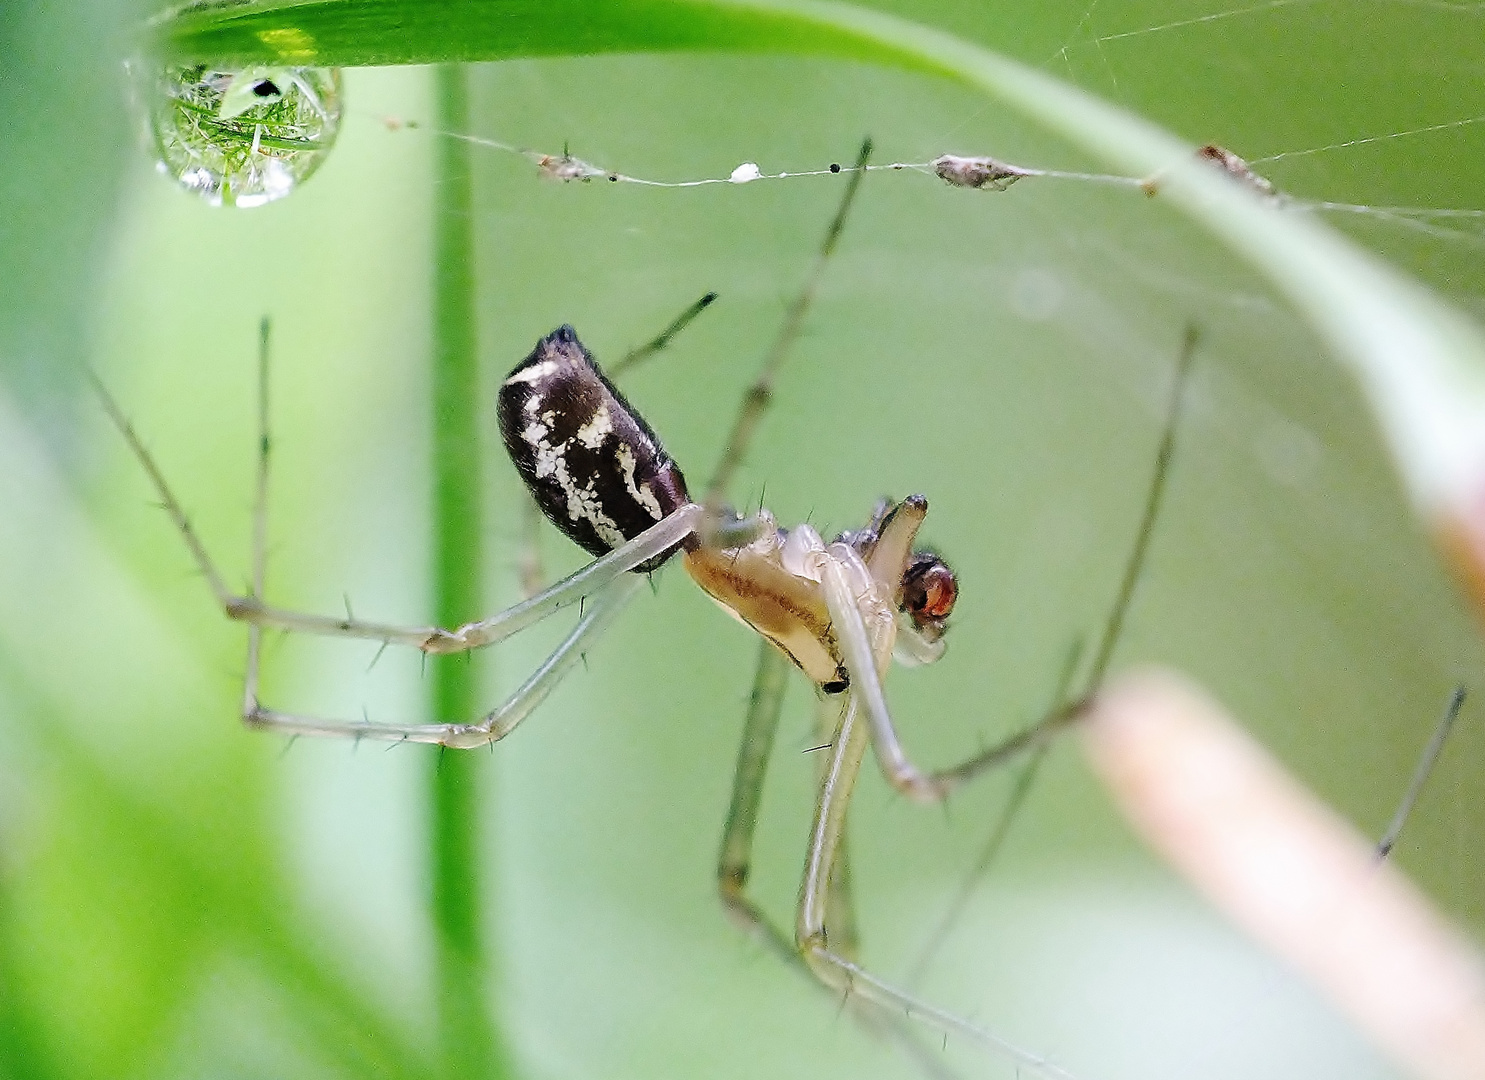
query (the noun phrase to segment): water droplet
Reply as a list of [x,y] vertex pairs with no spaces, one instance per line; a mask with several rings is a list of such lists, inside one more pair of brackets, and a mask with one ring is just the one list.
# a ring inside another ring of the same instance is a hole
[[310,176],[328,154],[337,134],[342,110],[342,81],[337,69],[297,67],[257,67],[235,72],[213,70],[201,65],[175,65],[156,72],[153,86],[147,88],[150,123],[160,170],[214,205],[257,206],[281,198]]

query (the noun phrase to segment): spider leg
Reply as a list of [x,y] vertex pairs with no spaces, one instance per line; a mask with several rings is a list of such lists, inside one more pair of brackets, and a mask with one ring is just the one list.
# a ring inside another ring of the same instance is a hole
[[721,505],[730,482],[745,455],[758,423],[771,403],[774,382],[788,352],[800,333],[804,318],[815,297],[824,270],[838,243],[861,182],[872,148],[871,139],[863,142],[845,193],[823,241],[806,281],[788,309],[783,323],[766,357],[762,370],[743,398],[724,446],[723,455],[709,484],[704,502],[709,508]]
[[1067,1080],[1068,1074],[1039,1056],[1022,1049],[968,1021],[929,1004],[879,978],[847,956],[832,941],[829,924],[830,894],[849,802],[871,734],[854,690],[846,692],[822,777],[796,915],[796,948],[815,977],[835,994],[843,995],[846,1001],[874,1005],[881,1015],[922,1022],[948,1035],[964,1037],[1006,1055],[1022,1069],[1041,1076]]
[[608,366],[607,374],[610,379],[616,380],[624,373],[668,347],[672,340],[718,297],[716,292],[708,292],[690,305],[653,339],[629,352],[614,364]]
[[1441,754],[1446,740],[1460,712],[1467,694],[1466,688],[1461,684],[1455,688],[1430,740],[1418,762],[1405,794],[1376,849],[1376,856],[1379,861],[1388,857]]
[[[800,960],[793,943],[776,927],[745,893],[751,868],[752,848],[765,774],[772,752],[789,665],[781,653],[766,640],[760,640],[760,657],[739,752],[732,793],[717,868],[719,894],[727,915],[744,932],[789,962]],[[853,950],[857,941],[854,914],[850,909],[849,876],[840,870],[841,859],[829,885],[825,918],[837,938],[841,937],[840,924],[845,923],[844,935]],[[838,718],[839,702],[828,698],[820,701],[819,715],[826,726],[823,737],[830,738]]]
[[452,631],[440,630],[418,646],[426,651],[437,653],[454,652],[487,646],[512,635],[585,598],[592,598],[626,572],[673,547],[697,531],[708,516],[703,507],[694,503],[683,506],[645,531],[533,597],[510,607],[486,619],[468,623]]
[[[849,829],[848,824],[842,828],[826,891],[825,921],[835,951],[851,960],[859,958],[860,935],[852,884]],[[820,697],[816,704],[815,742],[830,747],[839,716],[840,704],[828,697]],[[826,764],[822,763],[819,775],[823,778]]]
[[768,641],[760,639],[759,660],[736,764],[733,787],[718,860],[717,877],[720,900],[729,919],[747,935],[790,963],[798,959],[790,940],[774,926],[745,892],[751,868],[752,850],[765,774],[773,747],[788,670],[788,661]]
[[[746,892],[763,783],[778,724],[784,689],[791,665],[769,642],[760,640],[760,656],[738,756],[732,794],[717,866],[718,889],[725,912],[738,928],[801,974],[811,974],[795,945],[750,898]],[[852,1017],[872,1034],[887,1037],[928,1075],[946,1079],[953,1077],[931,1049],[920,1042],[901,1016],[885,1011],[865,999],[849,998]],[[822,703],[821,715],[830,714],[825,738],[831,734],[839,704],[829,699]],[[849,892],[837,889],[838,875],[832,882],[833,904],[849,903]],[[850,916],[849,940],[854,944],[854,917]],[[834,918],[834,906],[826,918]]]
[[[707,516],[700,505],[688,504],[642,533],[544,591],[493,616],[452,629],[429,626],[406,626],[282,609],[264,604],[261,588],[261,539],[255,531],[255,583],[248,595],[236,594],[228,587],[155,460],[103,384],[94,376],[92,381],[106,411],[147,474],[161,504],[180,533],[193,560],[227,617],[253,626],[405,645],[436,654],[459,652],[495,643],[601,590],[619,576],[683,541]],[[260,406],[260,496],[266,495],[266,406]],[[255,523],[263,521],[263,514],[255,512]]]
[[289,735],[335,736],[436,744],[464,750],[492,743],[506,736],[542,702],[580,659],[588,645],[606,629],[627,603],[647,581],[644,577],[632,575],[618,578],[593,597],[581,619],[565,639],[506,701],[474,723],[387,724],[376,722],[321,719],[276,711],[251,700],[246,703],[243,720],[247,725]]
[[[779,720],[783,694],[790,667],[784,656],[766,640],[760,639],[759,660],[736,765],[731,800],[726,820],[717,867],[718,891],[727,916],[741,931],[788,962],[797,963],[800,958],[792,942],[777,928],[747,895],[746,887],[751,871],[752,850],[765,775],[772,751]],[[822,736],[829,739],[839,705],[830,699],[823,700],[821,712],[830,714],[830,726]],[[850,918],[851,936],[854,941],[854,918]]]
[[[265,315],[260,322],[258,368],[258,448],[253,510],[252,563],[251,598],[260,599],[264,595],[266,582],[268,469],[271,446],[268,405],[270,321]],[[243,716],[256,705],[260,672],[262,626],[249,623],[247,655],[243,693]],[[192,547],[204,556],[204,550],[199,544]],[[181,513],[180,521],[186,520]]]
[[860,697],[868,717],[874,749],[885,777],[902,793],[920,801],[941,801],[955,788],[1025,752],[1044,745],[1083,715],[1088,701],[1099,689],[1115,648],[1145,562],[1168,477],[1183,394],[1197,340],[1195,329],[1188,328],[1174,377],[1154,470],[1133,548],[1097,650],[1084,692],[1077,699],[1057,705],[1035,724],[953,767],[931,772],[921,769],[907,757],[892,720],[864,622],[842,570],[834,562],[826,563],[822,586],[853,686],[853,695]]

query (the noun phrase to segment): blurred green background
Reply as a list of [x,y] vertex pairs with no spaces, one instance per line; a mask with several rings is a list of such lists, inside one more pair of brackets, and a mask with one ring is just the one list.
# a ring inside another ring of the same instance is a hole
[[[257,319],[273,316],[275,461],[269,597],[286,605],[414,623],[429,619],[430,354],[436,183],[431,72],[416,68],[347,71],[344,131],[323,169],[287,200],[249,212],[208,208],[153,171],[121,67],[139,11],[75,2],[0,6],[0,268],[0,506],[0,1072],[12,1077],[426,1076],[440,1071],[428,903],[428,792],[435,751],[254,736],[235,724],[245,632],[225,622],[81,375],[96,368],[156,453],[232,582],[247,582]],[[1453,684],[1484,684],[1479,630],[1406,506],[1358,393],[1264,284],[1167,207],[1126,189],[1027,180],[1003,194],[962,191],[911,172],[872,175],[735,495],[828,530],[858,525],[879,495],[923,491],[933,506],[925,534],[959,570],[963,590],[945,662],[894,676],[889,689],[914,754],[947,763],[1037,716],[1071,642],[1100,624],[1115,589],[1154,451],[1163,389],[1187,320],[1205,334],[1164,517],[1117,662],[1173,663],[1210,685],[1279,756],[1367,833],[1384,827]],[[913,1076],[813,989],[730,930],[714,901],[712,867],[756,648],[672,570],[523,729],[477,761],[480,895],[492,984],[467,1007],[502,1032],[519,1077]],[[1223,923],[1130,838],[1069,743],[1054,752],[1005,851],[919,988],[924,996],[1088,1077],[1381,1077],[1391,1072],[1327,1006]],[[1014,4],[900,2],[876,5],[1010,54],[1201,142],[1216,141],[1251,159],[1311,149],[1260,168],[1295,196],[1377,206],[1481,208],[1485,123],[1407,133],[1485,114],[1479,6],[1314,2],[1244,7],[1124,1]],[[722,300],[625,389],[697,482],[716,459],[724,431],[841,194],[830,178],[679,190],[543,182],[523,159],[476,150],[473,215],[484,397],[545,331],[570,321],[601,360],[639,344],[706,288]],[[847,61],[684,53],[518,61],[469,67],[471,133],[666,180],[727,175],[741,160],[793,171],[847,159],[868,132],[882,162],[976,152],[1047,168],[1097,165],[959,86]],[[852,812],[866,960],[889,978],[908,969],[983,839],[1010,784],[996,776],[937,812],[902,803],[869,768]],[[1470,704],[1395,857],[1443,907],[1478,931],[1485,926],[1485,730]],[[423,718],[428,688],[418,657],[354,645],[276,639],[268,652],[267,701],[323,715]],[[768,908],[789,919],[812,797],[807,687],[793,687],[768,792],[755,882]],[[1485,313],[1481,221],[1418,230],[1372,214],[1333,222],[1477,315]],[[491,424],[465,453],[485,470],[488,608],[515,598],[519,494]],[[555,640],[552,626],[475,661],[489,702],[514,686]],[[944,1060],[961,1075],[1014,1076],[1012,1065],[951,1040]],[[551,577],[582,562],[550,529],[542,544]]]

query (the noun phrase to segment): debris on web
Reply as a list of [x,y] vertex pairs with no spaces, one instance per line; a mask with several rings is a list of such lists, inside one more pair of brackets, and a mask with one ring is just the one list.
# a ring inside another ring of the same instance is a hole
[[[1276,202],[1285,198],[1270,180],[1256,172],[1248,162],[1236,154],[1217,144],[1206,144],[1197,149],[1195,155],[1198,160],[1212,165],[1262,198]],[[1162,174],[1158,173],[1147,178],[1139,184],[1147,196],[1154,197],[1159,193]]]
[[600,180],[664,188],[686,188],[725,184],[737,185],[766,180],[781,180],[849,174],[856,172],[911,172],[938,177],[953,186],[1004,191],[1013,181],[1027,177],[1075,180],[1133,186],[1141,184],[1140,178],[1020,166],[993,157],[944,154],[927,161],[901,161],[861,166],[831,162],[824,167],[766,172],[756,161],[742,161],[726,175],[673,180],[637,176],[602,167],[571,154],[567,147],[559,154],[522,147],[496,139],[457,132],[439,130],[399,118],[383,116],[382,121],[389,131],[426,130],[433,134],[504,153],[520,156],[532,162],[545,178],[563,182]]
[[[1302,198],[1285,192],[1254,166],[1284,158],[1376,141],[1380,136],[1309,150],[1291,151],[1248,160],[1214,142],[1195,148],[1194,157],[1226,174],[1278,211],[1367,215],[1441,238],[1485,244],[1485,209],[1434,209],[1411,207],[1374,206]],[[543,178],[563,183],[600,181],[673,189],[834,176],[858,171],[858,166],[832,161],[822,167],[767,171],[756,161],[745,159],[724,175],[666,179],[629,174],[577,157],[565,145],[560,154],[528,148],[492,138],[433,128],[418,122],[396,117],[379,118],[389,131],[415,130],[524,158],[533,164]],[[931,159],[864,165],[862,172],[910,172],[937,178],[952,187],[1002,193],[1024,179],[1057,180],[1134,188],[1153,198],[1161,193],[1168,172],[1162,169],[1145,176],[1052,169],[1017,163],[993,156],[945,153]],[[1485,117],[1476,117],[1417,130],[1426,131],[1484,121]],[[1399,132],[1385,138],[1401,137],[1412,132]]]

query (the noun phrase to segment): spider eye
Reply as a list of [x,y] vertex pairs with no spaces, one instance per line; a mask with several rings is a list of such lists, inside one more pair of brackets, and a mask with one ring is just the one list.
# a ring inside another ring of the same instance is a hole
[[916,628],[935,641],[945,631],[945,622],[952,611],[957,598],[958,587],[956,574],[942,558],[931,552],[921,551],[915,553],[904,573],[899,607],[911,617]]

